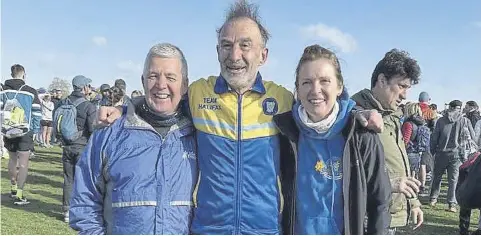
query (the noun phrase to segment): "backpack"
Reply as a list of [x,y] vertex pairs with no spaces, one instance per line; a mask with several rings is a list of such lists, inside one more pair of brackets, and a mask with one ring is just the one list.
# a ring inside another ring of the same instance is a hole
[[18,101],[17,96],[22,89],[25,85],[22,85],[16,92],[13,98],[11,99],[8,98],[7,94],[4,94],[6,100],[3,107],[2,128],[2,134],[7,138],[11,139],[21,137],[28,133],[30,130],[30,123],[26,116],[25,111],[20,102]]
[[82,131],[78,130],[77,121],[77,107],[81,104],[87,101],[85,98],[79,98],[73,102],[68,98],[59,102],[59,106],[55,110],[53,118],[53,127],[54,133],[57,138],[62,139],[64,143],[69,144],[79,139],[82,135]]
[[411,122],[413,127],[412,134],[410,138],[410,140],[408,144],[408,152],[411,153],[419,153],[428,151],[430,146],[430,142],[431,130],[425,125],[421,125],[419,126]]
[[456,198],[460,206],[464,208],[472,209],[481,208],[481,157],[479,152],[470,155],[470,157],[460,168],[458,181],[456,189]]

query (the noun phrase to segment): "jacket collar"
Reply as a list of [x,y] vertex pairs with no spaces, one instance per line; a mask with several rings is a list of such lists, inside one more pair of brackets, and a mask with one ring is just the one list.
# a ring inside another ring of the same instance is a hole
[[[226,93],[232,90],[225,79],[220,74],[217,78],[214,88],[214,92],[217,94],[221,94]],[[266,90],[262,81],[262,77],[258,71],[253,87],[252,86],[251,90],[260,94],[265,94]]]
[[[135,108],[135,106],[139,104],[130,102],[123,106],[122,105],[124,120],[124,128],[129,129],[147,129],[156,132],[154,128],[147,122],[140,117],[137,113]],[[194,131],[192,122],[190,118],[186,114],[186,117],[182,119],[176,124],[170,127],[169,133],[179,130],[180,132],[180,136],[188,135]]]

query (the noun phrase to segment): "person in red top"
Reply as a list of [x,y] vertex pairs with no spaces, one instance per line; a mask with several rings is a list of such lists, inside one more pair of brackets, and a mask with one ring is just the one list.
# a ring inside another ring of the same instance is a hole
[[429,154],[429,137],[431,132],[422,116],[422,111],[419,103],[406,103],[404,111],[405,121],[402,126],[403,139],[406,146],[406,150],[408,155],[412,176],[415,176],[421,183],[420,194],[427,195],[427,192],[425,187],[426,177],[426,163],[423,163],[423,158],[427,160],[426,156]]

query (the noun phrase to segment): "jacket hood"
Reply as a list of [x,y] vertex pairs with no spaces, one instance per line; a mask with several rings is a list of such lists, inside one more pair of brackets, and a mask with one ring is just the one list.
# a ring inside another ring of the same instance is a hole
[[15,90],[21,86],[25,84],[25,81],[21,79],[9,79],[4,82],[4,89],[6,90],[11,89]]
[[300,101],[296,101],[292,111],[293,116],[296,123],[300,130],[300,132],[304,133],[313,138],[324,139],[329,139],[337,135],[341,134],[349,119],[350,111],[354,108],[355,102],[349,98],[346,88],[344,87],[343,91],[341,95],[337,101],[339,105],[339,112],[337,116],[336,120],[331,128],[327,132],[323,133],[319,133],[313,129],[306,126],[301,120],[298,113],[298,109],[300,105]]
[[446,112],[444,116],[448,119],[450,123],[453,123],[461,119],[462,117],[462,112],[458,110],[453,110]]

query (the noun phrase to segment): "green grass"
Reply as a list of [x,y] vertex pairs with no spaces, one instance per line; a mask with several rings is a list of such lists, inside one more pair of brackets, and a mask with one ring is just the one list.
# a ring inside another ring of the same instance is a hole
[[[61,209],[63,176],[60,148],[46,149],[36,147],[36,158],[31,160],[29,174],[25,191],[26,196],[31,203],[24,206],[15,206],[9,196],[10,188],[10,183],[7,168],[8,160],[2,159],[1,163],[2,167],[1,172],[1,229],[0,234],[56,234],[75,234],[76,232],[69,228],[67,224],[63,222],[63,218]],[[440,198],[437,206],[433,209],[427,206],[428,198],[421,199],[424,205],[423,208],[425,215],[425,222],[423,226],[415,231],[407,227],[399,229],[398,233],[407,234],[428,234],[445,235],[458,234],[458,213],[452,213],[445,211],[446,191],[447,187],[444,180]],[[479,210],[473,211],[471,222],[471,231],[475,231],[479,217]]]
[[1,235],[10,234],[59,234],[63,235],[68,234],[76,234],[76,232],[68,227],[68,224],[63,222],[62,207],[62,196],[63,172],[61,160],[61,148],[45,149],[36,147],[36,158],[31,160],[28,178],[25,188],[25,195],[30,202],[30,204],[22,206],[15,206],[10,196],[10,183],[8,173],[8,160],[2,159],[1,163],[2,167],[1,172]]

